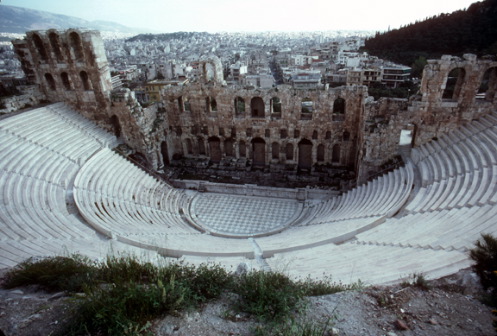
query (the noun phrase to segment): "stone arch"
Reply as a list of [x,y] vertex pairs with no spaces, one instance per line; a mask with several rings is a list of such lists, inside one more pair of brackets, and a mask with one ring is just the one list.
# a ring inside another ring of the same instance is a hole
[[43,42],[43,41],[39,35],[35,33],[34,35],[33,33],[33,41],[36,48],[40,57],[43,61],[47,61],[48,60],[48,56],[47,51]]
[[56,85],[55,81],[53,77],[50,73],[45,73],[44,78],[45,76],[45,80],[50,90],[55,91],[56,89]]
[[200,65],[201,73],[202,80],[206,83],[211,81],[222,84],[224,83],[223,69],[222,64],[219,58],[214,55],[209,56],[202,56],[199,61]]
[[187,138],[186,140],[187,154],[192,155],[193,153],[193,147],[192,142],[190,138]]
[[51,48],[53,51],[56,57],[57,61],[63,61],[63,55],[61,50],[60,43],[59,35],[55,32],[50,32],[48,36],[50,42]]
[[493,101],[496,95],[497,89],[497,67],[492,67],[488,69],[484,73],[478,92],[486,101]]
[[340,161],[341,151],[340,146],[339,144],[335,144],[332,148],[332,163],[339,163]]
[[235,116],[241,116],[245,115],[245,100],[241,97],[237,96],[234,100]]
[[73,52],[75,59],[75,61],[80,62],[84,61],[84,54],[81,40],[80,36],[77,32],[73,31],[69,34],[69,44],[70,48]]
[[301,170],[311,170],[313,161],[312,160],[312,148],[313,146],[311,141],[307,139],[302,139],[298,144],[298,168]]
[[112,125],[114,133],[115,136],[119,138],[121,134],[121,127],[118,116],[117,118],[117,115],[112,115],[112,116],[110,119],[110,124]]
[[161,152],[163,164],[165,166],[169,166],[170,164],[168,149],[168,146],[166,141],[162,141],[164,142],[161,142]]
[[325,159],[325,146],[323,144],[319,144],[317,148],[317,161],[319,162],[323,162]]
[[91,87],[89,78],[87,72],[83,70],[83,71],[80,72],[80,78],[83,85],[83,89],[86,91],[92,90],[91,89]]
[[203,138],[202,137],[198,137],[197,139],[198,151],[199,155],[206,155],[205,143]]
[[266,144],[265,142],[262,138],[258,137],[256,138],[255,138],[251,141],[252,145],[252,162],[253,166],[265,166],[266,162],[266,150],[265,148]]
[[264,102],[261,97],[253,97],[250,104],[251,108],[251,116],[255,118],[264,118],[265,116],[265,107]]
[[272,158],[273,159],[278,160],[279,158],[280,150],[280,146],[278,142],[273,142],[271,146]]
[[445,87],[442,95],[442,99],[451,100],[458,100],[462,90],[466,75],[466,72],[464,68],[459,67],[453,69],[448,73],[447,78],[445,82]]
[[246,144],[244,140],[240,140],[239,143],[239,157],[244,158],[246,157]]
[[294,159],[294,147],[292,143],[287,143],[285,147],[285,150],[286,160],[291,161],[295,160]]
[[344,98],[339,97],[334,101],[333,106],[333,114],[345,114],[346,110],[346,103]]
[[231,138],[224,140],[224,145],[225,155],[228,157],[233,157],[234,155],[234,149],[233,151],[234,144],[233,140]]
[[71,90],[72,89],[71,84],[68,73],[66,72],[62,72],[61,75],[61,79],[65,89],[67,90]]
[[214,162],[220,162],[222,157],[220,142],[219,138],[215,136],[208,138],[209,150],[210,156],[210,160]]

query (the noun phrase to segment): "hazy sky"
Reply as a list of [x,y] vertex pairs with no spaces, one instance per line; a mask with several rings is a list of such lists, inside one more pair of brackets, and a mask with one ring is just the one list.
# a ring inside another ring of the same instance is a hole
[[452,0],[448,1],[426,0],[405,1],[399,0],[344,0],[340,1],[324,0],[156,0],[1,0],[1,4],[23,7],[79,17],[84,19],[113,21],[132,27],[142,27],[165,32],[186,31],[206,31],[210,32],[227,31],[301,31],[324,30],[386,30],[390,27],[395,28],[435,15],[466,8],[476,0]]

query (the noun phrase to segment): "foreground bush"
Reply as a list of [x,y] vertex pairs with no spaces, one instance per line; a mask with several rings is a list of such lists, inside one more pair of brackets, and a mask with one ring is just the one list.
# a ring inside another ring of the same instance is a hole
[[59,335],[150,335],[150,320],[161,316],[196,307],[207,301],[219,298],[223,292],[233,292],[240,296],[235,305],[238,311],[248,313],[260,321],[266,322],[267,326],[256,330],[256,335],[316,335],[327,328],[313,323],[292,323],[293,313],[303,308],[304,296],[329,294],[358,287],[331,283],[327,280],[311,280],[293,281],[282,273],[254,271],[239,276],[227,271],[219,265],[207,264],[196,266],[181,263],[170,263],[158,266],[150,263],[144,263],[133,257],[109,257],[105,261],[96,263],[80,256],[52,257],[36,261],[31,259],[22,263],[7,274],[3,286],[9,288],[20,286],[37,285],[44,289],[52,291],[64,291],[75,294],[71,300],[75,303],[72,317],[66,326],[62,327]]

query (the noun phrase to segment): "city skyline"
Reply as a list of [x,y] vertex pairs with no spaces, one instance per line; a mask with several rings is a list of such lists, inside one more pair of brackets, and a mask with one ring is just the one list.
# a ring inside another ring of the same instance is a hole
[[456,0],[449,2],[439,2],[422,0],[410,7],[401,1],[383,0],[375,2],[373,6],[364,0],[354,0],[340,3],[339,5],[320,0],[310,0],[298,6],[283,0],[253,0],[249,2],[237,0],[217,0],[208,2],[204,0],[192,0],[160,2],[153,0],[143,0],[139,2],[127,0],[108,0],[104,1],[90,0],[83,2],[74,2],[55,0],[4,0],[1,4],[27,8],[77,17],[91,21],[98,20],[111,21],[131,27],[147,29],[159,32],[192,31],[223,32],[297,31],[358,30],[383,31],[393,29],[443,13],[448,13],[466,8],[478,1],[470,0]]

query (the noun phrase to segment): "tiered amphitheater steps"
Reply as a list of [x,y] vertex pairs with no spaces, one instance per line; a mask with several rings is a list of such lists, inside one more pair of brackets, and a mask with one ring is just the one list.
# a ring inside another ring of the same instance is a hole
[[63,104],[57,104],[36,109],[0,120],[0,135],[2,139],[0,146],[0,227],[0,267],[12,266],[32,256],[65,255],[79,252],[95,258],[125,251],[138,254],[146,252],[122,244],[104,239],[84,223],[76,213],[69,211],[68,196],[72,182],[82,162],[105,145],[111,146],[116,144],[115,137],[105,132]]

